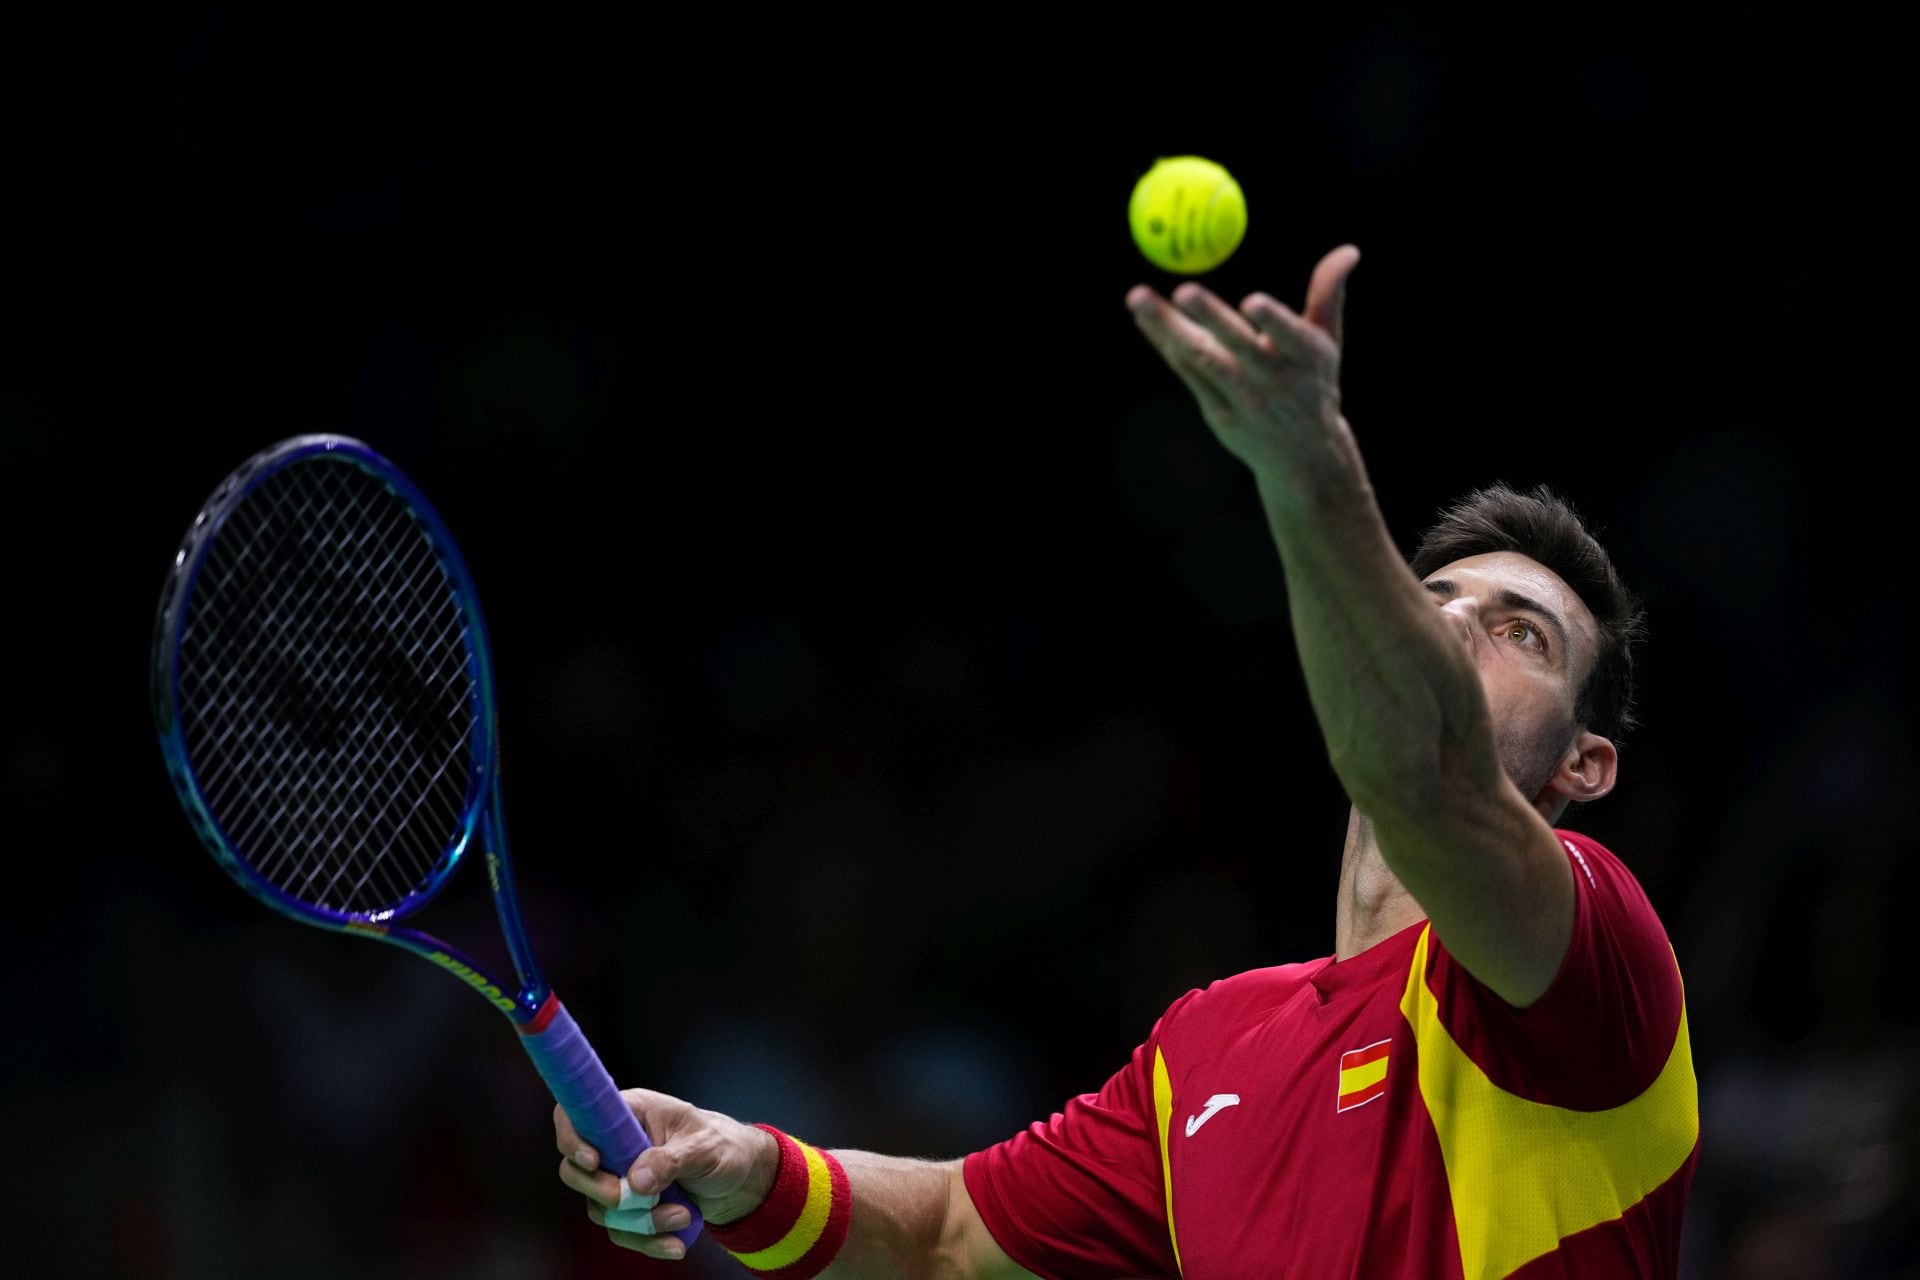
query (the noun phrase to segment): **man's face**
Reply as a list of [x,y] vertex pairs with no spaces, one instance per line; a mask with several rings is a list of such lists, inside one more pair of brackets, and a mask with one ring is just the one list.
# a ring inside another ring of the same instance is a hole
[[1596,655],[1598,628],[1590,612],[1561,578],[1530,558],[1515,552],[1494,552],[1460,559],[1430,574],[1423,583],[1458,631],[1479,673],[1487,698],[1500,757],[1507,773],[1530,800],[1539,796],[1580,729],[1573,717],[1575,699]]

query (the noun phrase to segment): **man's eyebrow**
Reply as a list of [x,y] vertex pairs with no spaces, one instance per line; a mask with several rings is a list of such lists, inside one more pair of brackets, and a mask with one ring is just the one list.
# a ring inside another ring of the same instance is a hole
[[1564,653],[1567,646],[1567,630],[1561,618],[1553,610],[1528,596],[1512,590],[1503,588],[1496,592],[1495,599],[1501,605],[1512,610],[1536,614],[1554,632],[1557,643]]
[[[1556,612],[1538,601],[1517,591],[1502,587],[1494,593],[1494,601],[1506,609],[1535,614],[1554,634],[1557,645],[1565,652],[1568,642],[1566,625]],[[1428,591],[1438,596],[1449,597],[1457,594],[1457,586],[1452,580],[1434,579],[1421,583]]]

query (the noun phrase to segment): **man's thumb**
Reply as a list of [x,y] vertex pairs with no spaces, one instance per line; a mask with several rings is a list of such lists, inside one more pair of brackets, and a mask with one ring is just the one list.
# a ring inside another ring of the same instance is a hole
[[1315,269],[1310,282],[1304,318],[1330,335],[1337,347],[1343,345],[1344,309],[1347,282],[1360,257],[1358,248],[1347,243],[1326,254]]

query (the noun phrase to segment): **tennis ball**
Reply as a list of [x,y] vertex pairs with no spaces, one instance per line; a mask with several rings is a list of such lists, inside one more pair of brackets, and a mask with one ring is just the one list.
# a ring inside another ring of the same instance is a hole
[[1189,155],[1159,159],[1135,184],[1129,207],[1129,220],[1134,240],[1145,257],[1155,265],[1172,273],[1194,275],[1213,270],[1229,258],[1244,237],[1247,218],[1245,199],[1238,183],[1223,166],[1202,157]]

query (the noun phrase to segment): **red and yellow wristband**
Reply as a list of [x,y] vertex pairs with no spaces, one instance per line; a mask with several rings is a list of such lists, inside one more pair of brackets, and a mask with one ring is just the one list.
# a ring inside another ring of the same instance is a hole
[[773,1135],[779,1147],[779,1161],[772,1189],[760,1206],[740,1220],[707,1228],[712,1238],[741,1265],[772,1280],[811,1280],[831,1262],[846,1241],[851,1209],[850,1183],[842,1165],[833,1155],[798,1141],[768,1124],[754,1126]]

